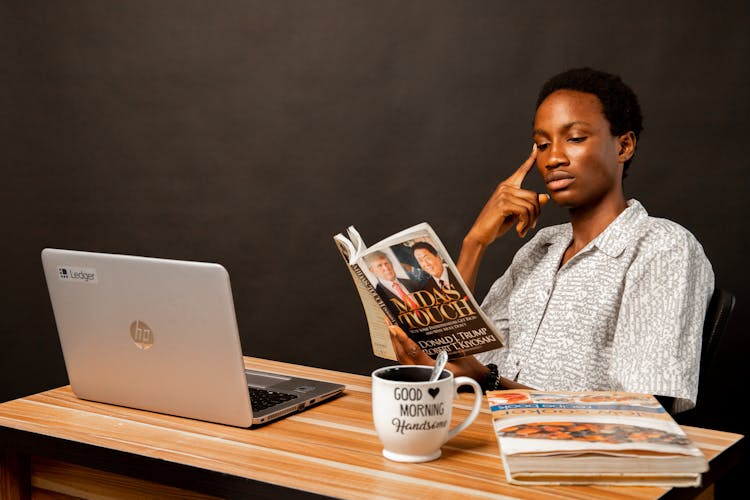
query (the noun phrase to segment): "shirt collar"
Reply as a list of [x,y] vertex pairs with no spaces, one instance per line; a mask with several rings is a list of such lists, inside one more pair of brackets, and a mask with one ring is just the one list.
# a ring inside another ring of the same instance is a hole
[[397,283],[404,293],[410,293],[410,289],[404,284],[403,279],[397,276],[394,280],[381,280],[385,285],[388,289],[397,294],[396,287],[394,286],[394,282]]
[[448,269],[446,265],[444,265],[443,269],[443,273],[438,277],[436,279],[438,282],[442,280],[447,284],[451,283],[450,282],[450,281],[448,273]]
[[627,246],[631,244],[638,233],[633,228],[647,218],[648,214],[644,207],[636,199],[632,199],[627,202],[627,208],[599,235],[590,243],[612,258],[618,257]]
[[[638,234],[632,229],[649,215],[644,207],[635,199],[627,201],[627,208],[600,234],[578,253],[583,253],[594,246],[610,257],[617,258]],[[550,231],[540,244],[550,247],[558,247],[561,253],[568,247],[572,238],[572,226],[569,222],[555,227],[555,231]]]

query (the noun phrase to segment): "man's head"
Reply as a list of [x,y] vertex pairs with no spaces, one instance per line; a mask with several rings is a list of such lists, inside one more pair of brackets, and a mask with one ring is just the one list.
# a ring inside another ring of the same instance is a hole
[[433,277],[438,278],[443,274],[443,261],[433,246],[425,242],[417,242],[412,247],[414,256],[421,267]]
[[392,281],[396,279],[396,273],[390,260],[384,252],[376,251],[366,257],[365,260],[368,267],[380,280],[388,281]]
[[[554,76],[545,83],[539,93],[536,104],[537,109],[548,96],[558,90],[572,90],[595,95],[601,103],[604,115],[610,125],[610,131],[613,136],[620,136],[628,132],[633,132],[637,143],[643,127],[643,122],[641,110],[638,98],[631,88],[626,85],[619,76],[588,68],[574,68]],[[632,157],[625,162],[624,166],[625,172],[632,161]]]

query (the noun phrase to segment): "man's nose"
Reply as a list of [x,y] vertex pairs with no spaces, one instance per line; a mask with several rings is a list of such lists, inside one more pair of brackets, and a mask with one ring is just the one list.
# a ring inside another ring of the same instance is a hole
[[544,167],[549,170],[559,167],[568,163],[568,161],[564,145],[561,141],[552,141],[548,149],[548,153],[545,159]]

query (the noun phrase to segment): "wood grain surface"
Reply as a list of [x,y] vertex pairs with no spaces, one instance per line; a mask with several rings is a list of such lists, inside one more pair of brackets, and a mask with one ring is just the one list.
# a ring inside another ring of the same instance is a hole
[[[244,429],[91,402],[78,399],[67,386],[0,404],[0,427],[54,438],[61,448],[68,443],[78,443],[184,466],[337,498],[387,498],[391,499],[446,498],[606,498],[610,499],[658,498],[669,490],[655,487],[534,487],[509,485],[506,481],[486,402],[481,413],[470,427],[444,445],[442,457],[435,461],[418,464],[395,463],[384,458],[372,424],[370,379],[368,377],[246,357],[247,367],[322,379],[346,384],[346,391],[341,397],[271,424],[251,429]],[[145,492],[158,492],[161,497],[187,498],[189,494],[172,485],[159,490],[158,482],[106,472],[32,454],[29,460],[32,486],[38,498],[51,492],[89,498],[106,496],[106,490],[120,498],[142,497]],[[710,461],[742,439],[742,435],[691,427],[683,427]],[[22,476],[26,466],[6,450],[0,470],[1,487],[10,498],[20,471]],[[454,406],[454,420],[464,419],[470,409],[470,397],[463,394]],[[205,491],[190,498],[207,498]]]

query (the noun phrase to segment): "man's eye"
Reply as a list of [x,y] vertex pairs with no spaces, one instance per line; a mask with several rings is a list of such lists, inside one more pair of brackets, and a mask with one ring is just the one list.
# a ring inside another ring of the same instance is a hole
[[583,142],[588,138],[585,136],[581,136],[583,137],[573,137],[569,138],[569,141],[571,142],[578,143]]
[[545,151],[549,146],[548,142],[544,144],[537,144],[537,150],[540,151]]

